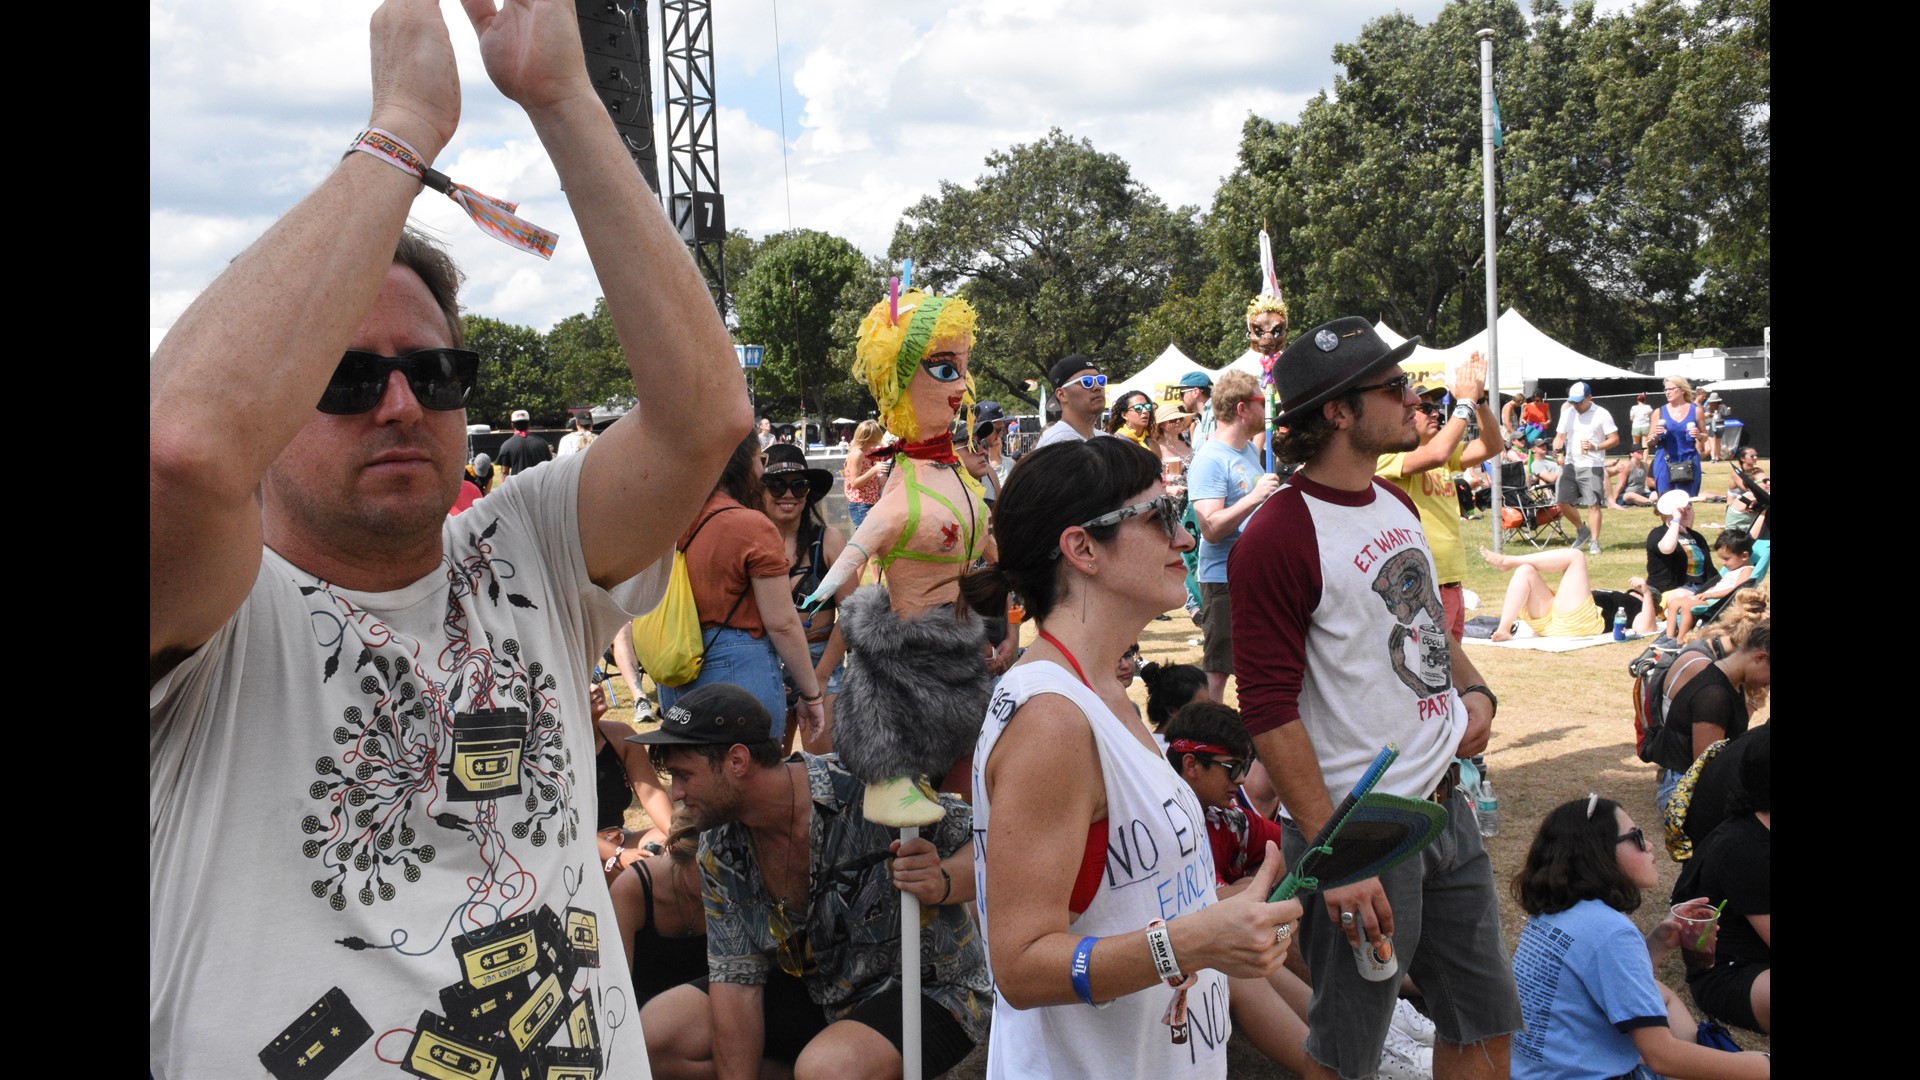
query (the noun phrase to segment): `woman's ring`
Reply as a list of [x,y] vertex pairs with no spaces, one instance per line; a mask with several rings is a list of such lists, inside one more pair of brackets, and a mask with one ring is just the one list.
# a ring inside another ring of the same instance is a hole
[[1355,912],[1348,910],[1341,913],[1340,919],[1343,926],[1352,926],[1355,920]]

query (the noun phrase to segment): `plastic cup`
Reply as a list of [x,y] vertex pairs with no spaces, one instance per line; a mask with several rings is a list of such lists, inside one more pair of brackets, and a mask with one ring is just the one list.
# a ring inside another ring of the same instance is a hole
[[1712,932],[1720,917],[1720,909],[1700,901],[1688,901],[1671,906],[1670,913],[1680,927],[1680,943],[1684,965],[1689,972],[1713,967],[1714,943]]

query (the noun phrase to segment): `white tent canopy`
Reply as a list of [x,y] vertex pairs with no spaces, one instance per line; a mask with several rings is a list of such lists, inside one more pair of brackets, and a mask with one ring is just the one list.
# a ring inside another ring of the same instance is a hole
[[[1508,308],[1498,319],[1499,371],[1502,392],[1518,392],[1527,380],[1552,379],[1577,380],[1631,378],[1635,373],[1590,358],[1558,342],[1533,326],[1516,309]],[[1475,351],[1485,351],[1485,330],[1479,334],[1446,350],[1416,350],[1416,359],[1422,351],[1438,352],[1448,363],[1463,360]]]
[[1205,371],[1201,366],[1183,353],[1176,345],[1170,344],[1157,358],[1139,372],[1122,382],[1107,387],[1107,400],[1110,404],[1118,401],[1123,394],[1139,389],[1158,401],[1157,387],[1163,384],[1177,383],[1184,375],[1194,371]]

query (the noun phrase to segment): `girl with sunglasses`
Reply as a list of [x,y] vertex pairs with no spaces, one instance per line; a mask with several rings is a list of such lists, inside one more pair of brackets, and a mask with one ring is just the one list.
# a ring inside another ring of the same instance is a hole
[[[1593,794],[1559,805],[1545,817],[1512,887],[1517,900],[1532,917],[1522,931],[1513,962],[1527,1028],[1512,1039],[1512,1075],[1516,1080],[1630,1077],[1644,1067],[1670,1078],[1768,1077],[1770,1062],[1759,1052],[1732,1054],[1699,1044],[1693,1019],[1677,995],[1654,977],[1657,963],[1686,937],[1697,937],[1672,914],[1643,935],[1629,915],[1640,906],[1643,891],[1660,885],[1652,842],[1617,803]],[[1703,898],[1677,906],[1689,917],[1712,917],[1713,909]]]
[[1150,396],[1142,391],[1134,390],[1123,395],[1110,411],[1106,429],[1109,434],[1126,437],[1144,448],[1153,449],[1147,444],[1154,408]]
[[[826,524],[819,508],[832,486],[832,475],[825,470],[809,467],[803,452],[791,444],[776,444],[767,448],[761,481],[763,510],[778,529],[789,564],[790,591],[805,637],[816,677],[824,692],[822,725],[817,729],[797,724],[789,729],[799,731],[802,748],[811,754],[831,753],[832,706],[845,668],[838,655],[827,671],[818,670],[836,624],[837,601],[850,594],[859,582],[851,579],[816,612],[802,610],[804,599],[819,583],[845,546],[845,538],[838,529]],[[799,690],[790,671],[786,677],[789,699],[795,700]]]
[[1225,988],[1229,977],[1264,978],[1280,967],[1301,909],[1298,902],[1265,903],[1281,868],[1277,848],[1268,844],[1261,872],[1240,896],[1218,901],[1204,836],[1206,811],[1160,750],[1111,672],[1149,620],[1184,601],[1184,553],[1194,540],[1177,522],[1178,503],[1165,495],[1155,455],[1121,438],[1041,446],[1013,470],[994,512],[998,561],[966,574],[961,585],[970,607],[997,615],[1016,591],[1039,637],[997,685],[974,754],[973,784],[982,929],[997,988],[987,1075],[1225,1076]]

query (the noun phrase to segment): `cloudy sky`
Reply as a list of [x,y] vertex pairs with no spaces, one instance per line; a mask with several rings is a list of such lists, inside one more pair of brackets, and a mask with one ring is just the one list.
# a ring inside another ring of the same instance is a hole
[[[1246,114],[1290,118],[1333,78],[1332,45],[1353,40],[1366,20],[1398,7],[1425,23],[1442,6],[1439,0],[981,0],[885,4],[846,0],[716,0],[714,28],[720,176],[729,223],[757,236],[793,225],[844,235],[869,254],[883,254],[901,212],[944,180],[971,185],[989,152],[1038,138],[1054,125],[1130,162],[1135,176],[1170,204],[1205,207],[1232,164]],[[230,257],[325,176],[366,117],[368,0],[152,0],[150,7],[150,347]],[[464,81],[461,127],[437,165],[463,184],[522,203],[521,215],[562,235],[557,256],[547,264],[481,235],[449,201],[428,192],[414,205],[415,220],[446,239],[470,276],[465,302],[472,311],[541,329],[590,306],[598,291],[557,181],[523,115],[487,82],[458,0],[443,0]],[[642,0],[649,16],[658,100],[658,0]]]

